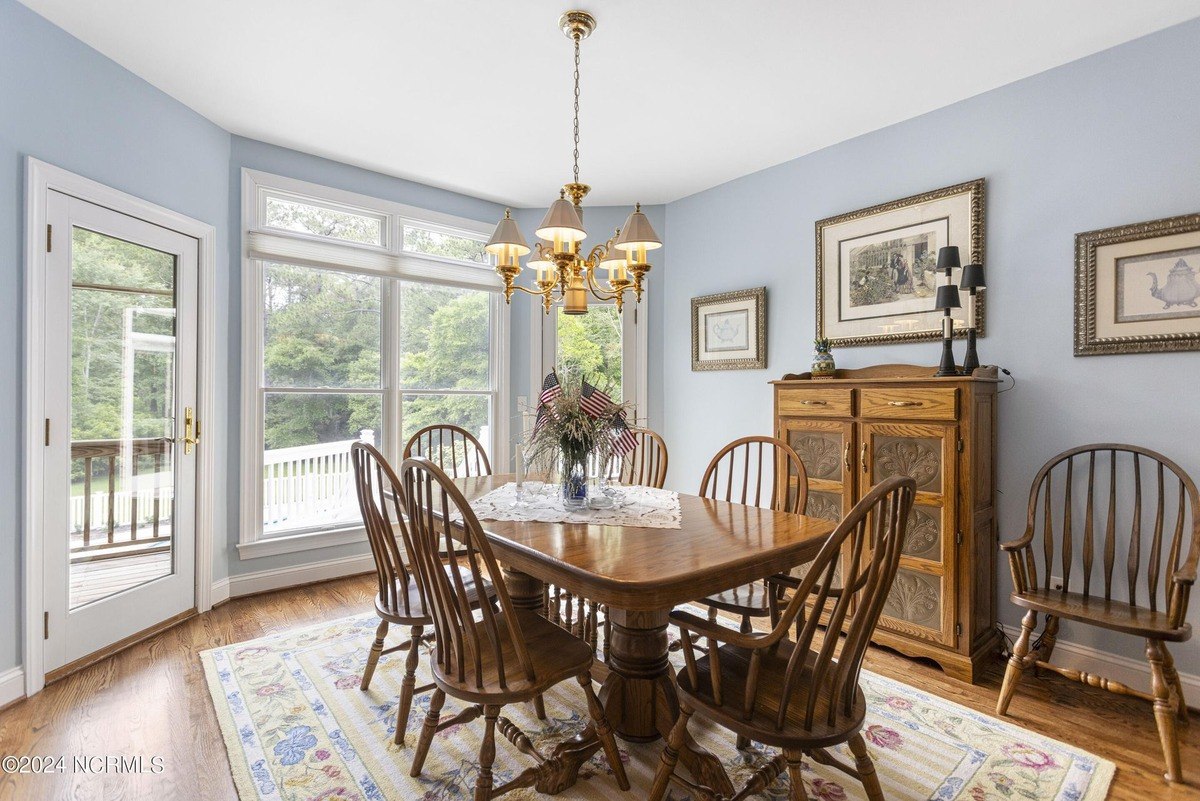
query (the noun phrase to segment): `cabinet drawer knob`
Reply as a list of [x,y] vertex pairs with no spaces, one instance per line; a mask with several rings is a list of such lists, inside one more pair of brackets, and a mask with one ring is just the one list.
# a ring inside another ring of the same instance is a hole
[[919,401],[903,400],[897,401],[889,401],[887,405],[894,407],[918,407],[923,405],[923,402]]
[[823,400],[803,400],[799,402],[801,405],[812,406],[824,406],[828,405],[828,402]]

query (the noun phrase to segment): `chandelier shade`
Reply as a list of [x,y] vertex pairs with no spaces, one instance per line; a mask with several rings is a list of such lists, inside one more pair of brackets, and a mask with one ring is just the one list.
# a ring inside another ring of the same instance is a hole
[[515,220],[511,219],[511,209],[506,209],[504,218],[500,221],[484,249],[488,253],[502,257],[514,252],[516,256],[525,256],[531,252]]
[[536,233],[539,238],[552,242],[572,243],[583,240],[586,236],[586,232],[579,214],[572,203],[561,196],[549,208]]
[[640,209],[639,203],[634,211],[628,217],[615,244],[616,249],[629,253],[652,250],[662,247],[662,243],[647,217]]

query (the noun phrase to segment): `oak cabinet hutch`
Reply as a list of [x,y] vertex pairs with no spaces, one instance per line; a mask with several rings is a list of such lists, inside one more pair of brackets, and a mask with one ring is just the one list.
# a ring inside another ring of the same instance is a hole
[[[979,368],[971,376],[934,378],[935,368],[901,365],[886,365],[853,370],[838,370],[832,379],[813,379],[808,372],[773,381],[776,435],[790,444],[803,460],[810,481],[806,514],[839,521],[874,484],[894,475],[912,476],[918,489],[899,569],[873,640],[910,656],[931,657],[950,675],[970,682],[997,652],[996,607],[996,538],[993,482],[996,426],[997,373],[994,367]],[[779,475],[789,493],[796,492],[796,475]]]

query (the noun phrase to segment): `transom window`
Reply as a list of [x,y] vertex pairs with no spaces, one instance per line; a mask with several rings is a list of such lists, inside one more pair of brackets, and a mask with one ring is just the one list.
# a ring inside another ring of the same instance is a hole
[[355,540],[362,532],[348,449],[356,441],[372,443],[396,464],[408,437],[425,425],[451,422],[474,433],[495,458],[507,439],[507,373],[500,285],[492,270],[482,270],[489,226],[247,170],[244,177],[247,218],[244,330],[250,333],[245,353],[243,485],[251,497],[244,502],[240,551],[244,557]]

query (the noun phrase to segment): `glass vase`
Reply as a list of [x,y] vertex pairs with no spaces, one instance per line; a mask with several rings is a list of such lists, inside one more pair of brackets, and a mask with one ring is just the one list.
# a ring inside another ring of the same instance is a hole
[[587,503],[588,493],[588,482],[587,459],[579,460],[569,458],[564,455],[560,468],[561,484],[564,503],[568,508],[581,508]]

